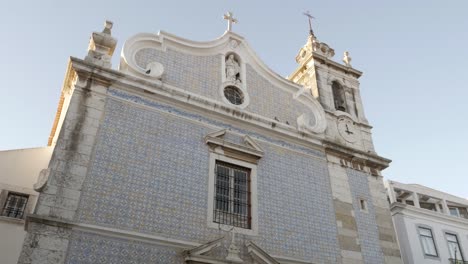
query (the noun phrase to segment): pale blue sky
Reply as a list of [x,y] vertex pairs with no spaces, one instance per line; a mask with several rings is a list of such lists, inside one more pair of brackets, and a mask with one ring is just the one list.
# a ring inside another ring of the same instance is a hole
[[102,30],[104,19],[114,21],[113,35],[119,40],[113,61],[115,69],[118,65],[120,51],[125,39],[139,32],[155,32],[162,30],[193,40],[211,40],[220,36],[227,26],[221,15],[232,10],[239,21],[233,31],[243,36],[267,65],[282,76],[286,76],[296,68],[295,56],[307,39],[307,22],[302,13],[308,9],[315,17],[314,30],[320,41],[325,42],[336,50],[335,60],[341,61],[343,51],[349,50],[354,67],[365,73],[361,78],[361,91],[368,119],[373,126],[373,137],[378,154],[393,160],[391,167],[383,172],[387,178],[408,183],[418,183],[463,197],[468,197],[468,153],[468,119],[466,115],[468,92],[467,78],[468,42],[468,1],[305,1],[301,0],[289,1],[115,1],[10,1],[2,0],[0,12],[0,25],[2,61],[0,65],[0,119],[2,123],[0,150],[44,146],[47,141],[54,117],[69,55],[84,59],[91,31]]

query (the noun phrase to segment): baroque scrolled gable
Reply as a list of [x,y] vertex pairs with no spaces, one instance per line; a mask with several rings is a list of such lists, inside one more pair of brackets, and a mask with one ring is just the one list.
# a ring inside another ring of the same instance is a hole
[[175,89],[207,103],[213,108],[229,109],[231,113],[240,112],[245,116],[251,116],[265,124],[272,126],[279,130],[284,129],[290,132],[301,133],[308,133],[316,135],[323,134],[327,126],[324,110],[318,101],[308,92],[303,92],[303,87],[291,82],[275,73],[264,64],[250,47],[244,38],[230,31],[226,31],[222,36],[215,40],[204,42],[197,42],[181,38],[165,32],[154,34],[145,33],[136,35],[125,42],[122,52],[119,70],[150,82],[161,82],[167,89]]

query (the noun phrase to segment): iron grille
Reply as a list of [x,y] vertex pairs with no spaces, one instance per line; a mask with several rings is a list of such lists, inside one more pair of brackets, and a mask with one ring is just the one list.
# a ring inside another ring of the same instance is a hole
[[24,214],[28,199],[28,196],[26,195],[17,194],[13,193],[8,193],[7,199],[2,212],[2,216],[6,216],[9,217],[22,219]]
[[214,222],[227,225],[249,229],[251,228],[251,212],[250,189],[250,171],[249,169],[222,162],[216,161],[216,175],[215,188],[216,192],[214,197],[215,201],[214,214]]

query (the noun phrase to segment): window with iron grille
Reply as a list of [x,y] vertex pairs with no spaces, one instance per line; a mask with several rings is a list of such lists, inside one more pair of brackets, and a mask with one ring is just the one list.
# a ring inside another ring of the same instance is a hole
[[2,216],[21,219],[23,218],[29,196],[28,195],[13,193],[9,192],[5,203],[3,207],[2,214]]
[[213,221],[216,223],[238,227],[247,229],[251,229],[251,208],[250,185],[250,169],[242,167],[219,161],[216,161],[215,172],[215,188]]

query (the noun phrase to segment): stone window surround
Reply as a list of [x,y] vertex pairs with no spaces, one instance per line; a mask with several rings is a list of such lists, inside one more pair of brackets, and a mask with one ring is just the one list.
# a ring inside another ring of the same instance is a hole
[[[209,228],[219,229],[227,231],[232,229],[231,232],[248,235],[258,235],[258,215],[257,192],[257,165],[255,164],[228,157],[221,153],[210,152],[209,161],[208,200],[208,204],[207,223]],[[250,169],[251,209],[251,229],[247,229],[225,225],[216,223],[213,221],[214,199],[215,192],[214,188],[216,175],[215,174],[215,169],[216,161],[220,161],[243,167]]]
[[[439,251],[433,228],[427,225],[421,224],[416,224],[416,227],[418,236],[420,243],[421,248],[424,258],[435,260],[440,260],[440,256]],[[436,256],[428,255],[425,253],[423,243],[421,237],[420,228],[429,229],[432,235],[432,239],[435,249],[437,255]]]
[[367,213],[369,212],[368,207],[368,203],[366,198],[362,197],[358,197],[357,200],[358,198],[358,205],[361,212]]

